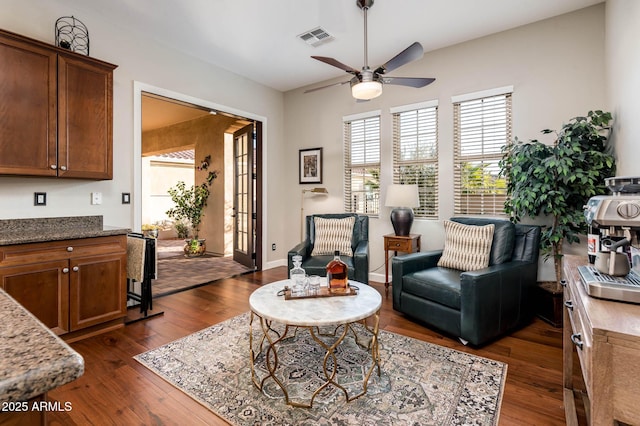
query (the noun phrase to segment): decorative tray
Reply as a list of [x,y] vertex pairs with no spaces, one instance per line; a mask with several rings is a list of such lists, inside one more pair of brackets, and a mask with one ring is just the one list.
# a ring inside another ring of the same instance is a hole
[[285,300],[301,299],[318,298],[334,297],[349,296],[353,296],[358,294],[358,288],[354,286],[349,286],[346,292],[342,293],[330,293],[328,287],[320,287],[318,294],[312,295],[307,294],[303,295],[293,295],[290,287],[286,286],[277,294],[280,295],[284,294]]

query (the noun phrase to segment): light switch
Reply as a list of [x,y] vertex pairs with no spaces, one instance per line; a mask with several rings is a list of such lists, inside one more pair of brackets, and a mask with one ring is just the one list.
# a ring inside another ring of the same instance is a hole
[[91,195],[91,204],[94,205],[98,205],[102,204],[102,193],[100,192],[92,192]]

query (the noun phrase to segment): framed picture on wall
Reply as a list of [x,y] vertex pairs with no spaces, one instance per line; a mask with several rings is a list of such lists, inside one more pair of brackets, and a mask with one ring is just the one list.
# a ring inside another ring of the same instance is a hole
[[299,151],[299,184],[310,183],[322,183],[322,148],[315,148],[311,149],[304,149]]

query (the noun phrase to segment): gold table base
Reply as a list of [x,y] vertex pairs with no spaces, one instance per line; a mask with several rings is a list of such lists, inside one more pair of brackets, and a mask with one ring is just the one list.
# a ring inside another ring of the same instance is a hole
[[[317,395],[331,384],[343,391],[347,402],[350,402],[366,394],[369,379],[375,367],[380,377],[380,359],[378,341],[379,321],[380,309],[375,314],[368,318],[373,318],[373,325],[369,326],[366,319],[350,323],[336,325],[333,334],[321,334],[317,326],[304,326],[285,324],[285,329],[282,335],[272,328],[270,320],[266,320],[259,315],[252,311],[249,325],[250,331],[249,339],[251,362],[251,374],[254,385],[262,392],[266,381],[271,377],[284,393],[286,403],[291,406],[305,408],[312,408],[313,402]],[[308,404],[300,403],[290,399],[285,385],[276,375],[279,363],[276,345],[286,339],[295,337],[298,329],[304,329],[308,330],[313,340],[326,350],[323,359],[323,371],[326,380],[312,394]],[[361,347],[370,351],[372,363],[363,380],[363,390],[356,395],[350,396],[347,390],[335,380],[337,373],[338,364],[334,349],[344,340],[350,329],[353,334],[356,342]],[[265,365],[269,373],[259,381],[255,371],[255,362],[258,356],[263,350],[266,343]],[[366,345],[360,342],[360,337],[351,326],[359,322],[371,336]],[[259,319],[262,336],[256,336],[260,339],[259,350],[257,355],[254,350],[254,330],[253,323],[255,318]],[[342,331],[336,340],[330,345],[325,344],[318,336],[335,336],[341,327]],[[331,358],[333,362],[333,368],[329,369],[328,362]],[[289,331],[294,329],[293,335],[289,336]]]

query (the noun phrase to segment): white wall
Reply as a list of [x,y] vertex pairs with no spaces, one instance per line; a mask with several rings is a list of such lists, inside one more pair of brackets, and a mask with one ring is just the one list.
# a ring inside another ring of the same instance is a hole
[[[265,156],[269,164],[264,174],[268,185],[265,195],[268,211],[266,224],[267,242],[283,232],[282,219],[286,207],[280,203],[269,204],[269,200],[279,197],[276,190],[281,182],[281,145],[283,138],[283,94],[234,74],[175,51],[133,34],[128,28],[119,27],[117,22],[106,20],[97,12],[92,9],[100,0],[75,1],[71,0],[3,0],[0,16],[0,28],[53,44],[54,24],[59,17],[73,15],[89,28],[91,56],[119,65],[114,74],[114,179],[110,181],[95,181],[10,177],[0,177],[0,218],[73,216],[78,215],[103,215],[105,225],[133,227],[134,204],[121,205],[121,192],[130,192],[135,201],[133,153],[134,148],[133,121],[133,82],[136,81],[260,116],[266,117]],[[35,191],[47,193],[47,207],[33,207],[33,195]],[[103,192],[103,205],[90,205],[90,194],[94,191]],[[264,263],[285,255],[268,251]]]
[[640,170],[640,21],[640,3],[636,0],[608,0],[606,4],[606,51],[605,62],[607,69],[606,85],[609,105],[614,117],[614,130],[612,137],[617,154],[618,176],[640,176]]
[[141,172],[141,201],[142,207],[141,224],[152,224],[172,219],[167,216],[166,211],[175,206],[168,191],[180,181],[185,182],[186,188],[190,187],[195,184],[194,165],[194,161],[173,161],[152,156],[142,157]]
[[[439,118],[440,220],[453,216],[453,119],[452,96],[504,86],[513,85],[513,134],[521,139],[542,138],[540,131],[545,128],[560,128],[564,122],[591,109],[606,109],[604,53],[604,4],[428,53],[421,61],[407,65],[391,74],[403,76],[436,77],[436,82],[422,89],[386,86],[381,97],[366,103],[354,103],[347,84],[307,94],[301,89],[285,93],[285,134],[288,147],[286,159],[289,164],[297,165],[298,149],[324,147],[324,183],[330,193],[328,197],[308,197],[305,202],[305,214],[343,211],[343,155],[342,116],[381,109],[382,170],[381,175],[383,201],[385,196],[385,187],[392,180],[392,127],[390,107],[430,100],[439,100]],[[393,232],[389,219],[390,209],[383,207],[379,218],[372,218],[370,225],[371,268],[377,281],[384,276],[383,235]],[[411,232],[423,234],[422,250],[441,248],[444,241],[441,221],[417,219]],[[289,167],[286,172],[286,193],[290,194],[294,207],[299,201],[301,190],[311,186],[298,184],[297,167]],[[554,280],[551,264],[542,268],[539,280]],[[291,247],[298,241],[298,232],[289,234],[285,244]],[[300,218],[290,214],[289,223],[299,225]],[[339,58],[343,62],[359,66],[346,58]],[[348,78],[340,78],[325,83],[344,81]],[[399,51],[406,46],[398,46]]]

